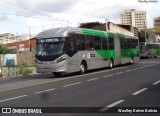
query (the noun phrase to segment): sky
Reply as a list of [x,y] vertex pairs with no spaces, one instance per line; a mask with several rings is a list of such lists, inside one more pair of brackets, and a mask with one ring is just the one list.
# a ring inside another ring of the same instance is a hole
[[152,28],[153,26],[153,18],[158,17],[160,17],[160,0],[0,0],[0,34],[5,33],[11,33],[15,35],[27,34],[31,33],[32,34],[37,34],[42,31],[46,29],[53,28],[61,27],[72,26],[74,27],[79,26],[80,23],[93,22],[105,22],[105,18],[112,22],[118,24],[120,23],[120,14],[125,10],[130,9],[134,9],[144,11],[146,11],[147,15],[147,28]]

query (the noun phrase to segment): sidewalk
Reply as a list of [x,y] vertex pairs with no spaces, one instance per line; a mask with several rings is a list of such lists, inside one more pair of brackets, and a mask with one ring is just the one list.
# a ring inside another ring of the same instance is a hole
[[0,92],[9,91],[9,90],[13,90],[25,87],[36,85],[41,84],[39,83],[50,82],[53,78],[54,77],[53,73],[49,73],[37,74],[33,74],[32,72],[32,74],[24,76],[19,76],[14,78],[10,78],[0,79]]
[[[22,74],[16,74],[15,72],[14,73],[13,72],[9,74],[9,77],[7,76],[8,74],[7,72],[9,71],[7,67],[6,68],[4,67],[2,68],[2,70],[1,70],[1,68],[0,68],[0,74],[1,74],[1,71],[3,71],[3,75],[0,76],[0,80],[2,80],[2,79],[10,79],[10,78],[16,78],[23,76]],[[31,74],[28,74],[29,75],[39,74],[36,72],[36,68],[35,67],[26,67],[26,69],[28,69],[31,70],[32,72]],[[12,69],[13,70],[13,69]],[[13,75],[12,75],[13,74]]]

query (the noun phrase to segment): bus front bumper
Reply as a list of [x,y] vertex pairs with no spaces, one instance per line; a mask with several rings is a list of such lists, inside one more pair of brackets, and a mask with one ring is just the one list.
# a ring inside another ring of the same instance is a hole
[[36,64],[36,69],[37,73],[41,73],[52,72],[60,72],[67,73],[67,66],[65,62],[62,62],[62,63],[51,65],[53,64],[44,65],[46,64]]

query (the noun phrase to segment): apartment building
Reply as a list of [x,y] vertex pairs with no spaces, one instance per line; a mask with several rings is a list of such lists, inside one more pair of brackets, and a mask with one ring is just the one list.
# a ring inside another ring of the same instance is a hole
[[153,19],[153,23],[155,28],[158,27],[160,27],[160,17],[155,18]]
[[140,30],[147,28],[147,27],[146,12],[144,11],[137,11],[134,9],[128,9],[130,10],[126,10],[122,13],[121,13],[120,17],[120,21],[122,25],[130,25],[135,27],[139,29]]

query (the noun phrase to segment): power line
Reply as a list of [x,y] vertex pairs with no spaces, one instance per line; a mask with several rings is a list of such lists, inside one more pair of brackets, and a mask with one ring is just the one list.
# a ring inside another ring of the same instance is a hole
[[[35,11],[21,6],[17,4],[14,4],[10,2],[4,0],[0,0],[1,1],[14,6],[24,9],[37,14],[42,15],[46,17],[48,17],[52,19],[53,20],[57,20],[61,21],[68,22],[68,20],[63,20],[56,18],[54,18],[48,15]],[[69,22],[70,22],[70,21],[69,20]]]
[[13,14],[4,12],[0,12],[0,14],[11,15],[24,17],[28,17],[41,19],[54,20],[51,18],[46,18],[38,17],[34,17],[26,15]]

